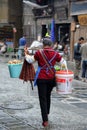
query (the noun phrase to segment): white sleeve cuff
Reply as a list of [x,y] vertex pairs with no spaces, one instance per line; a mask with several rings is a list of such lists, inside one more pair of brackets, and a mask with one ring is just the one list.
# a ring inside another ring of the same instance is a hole
[[25,58],[28,63],[33,63],[35,61],[34,56],[26,55]]

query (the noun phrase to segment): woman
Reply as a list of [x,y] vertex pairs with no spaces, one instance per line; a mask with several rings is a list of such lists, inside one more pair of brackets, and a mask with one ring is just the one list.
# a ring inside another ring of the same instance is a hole
[[[25,59],[30,63],[34,63],[32,62],[37,61],[38,63],[38,69],[37,73],[38,72],[36,77],[35,80],[38,87],[38,92],[40,104],[41,111],[43,123],[41,124],[45,127],[48,126],[48,115],[50,112],[51,94],[51,92],[53,88],[55,85],[55,73],[54,66],[56,62],[56,61],[61,63],[62,64],[66,66],[66,64],[65,60],[61,57],[59,53],[53,50],[51,46],[52,45],[52,41],[48,38],[44,38],[43,41],[43,48],[42,50],[38,50],[33,57],[28,54],[28,50],[29,49],[25,48]],[[46,62],[47,60],[47,64]]]

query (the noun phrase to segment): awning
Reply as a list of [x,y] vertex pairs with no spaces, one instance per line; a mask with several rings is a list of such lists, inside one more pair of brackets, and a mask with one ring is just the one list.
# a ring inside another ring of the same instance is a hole
[[85,2],[72,2],[71,5],[70,15],[73,16],[74,15],[87,14],[87,1]]

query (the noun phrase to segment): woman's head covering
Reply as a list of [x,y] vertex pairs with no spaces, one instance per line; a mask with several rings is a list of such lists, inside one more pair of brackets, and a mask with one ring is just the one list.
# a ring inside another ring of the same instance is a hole
[[42,39],[44,40],[42,41],[44,46],[49,45],[47,46],[51,46],[53,43],[50,38],[46,38],[48,37]]

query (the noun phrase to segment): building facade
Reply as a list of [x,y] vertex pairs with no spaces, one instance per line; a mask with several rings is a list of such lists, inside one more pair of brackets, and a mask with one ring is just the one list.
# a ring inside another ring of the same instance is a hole
[[23,27],[22,29],[23,25],[23,19],[22,21],[23,12],[23,4],[22,0],[14,0],[16,1],[8,0],[0,0],[0,39],[1,41],[5,41],[5,40],[9,42],[13,42],[14,44],[14,46],[18,46],[18,39],[22,36],[23,32]]
[[[55,41],[59,41],[62,45],[63,42],[67,42],[69,44],[70,48],[70,60],[73,60],[73,53],[74,43],[76,43],[77,42],[79,37],[81,36],[87,39],[87,7],[87,0],[58,0],[44,1],[44,3],[42,3],[42,0],[38,0],[33,1],[36,3],[39,2],[40,7],[36,7],[35,5],[30,6],[32,5],[24,4],[24,33],[27,33],[29,37],[28,36],[29,44],[31,44],[32,40],[37,39],[40,35],[40,37],[44,37],[46,35],[47,31],[50,36],[51,28],[51,24],[53,18],[55,21]],[[66,34],[68,34],[68,41],[63,41]],[[31,1],[32,3],[32,0]]]
[[[86,39],[87,39],[87,0],[29,0],[30,3],[24,3],[23,0],[14,0],[15,1],[9,0],[0,0],[0,41],[5,40],[12,41],[14,42],[14,46],[18,46],[18,41],[20,37],[24,34],[28,35],[27,36],[27,40],[29,45],[33,42],[31,41],[38,39],[38,37],[44,37],[48,31],[49,36],[51,32],[51,27],[52,19],[56,20],[55,21],[55,41],[57,41],[61,43],[61,45],[66,34],[68,34],[69,38],[67,42],[69,43],[70,47],[70,59],[73,60],[73,52],[74,42],[75,44],[78,40],[78,38],[82,36],[83,37]],[[33,1],[33,5],[32,3]]]
[[70,3],[70,17],[72,17],[71,30],[71,40],[70,44],[71,48],[70,46],[71,50],[71,60],[73,56],[73,49],[74,43],[76,43],[79,37],[84,37],[86,41],[87,39],[87,0],[71,0]]

